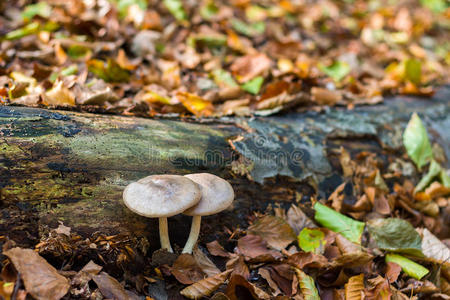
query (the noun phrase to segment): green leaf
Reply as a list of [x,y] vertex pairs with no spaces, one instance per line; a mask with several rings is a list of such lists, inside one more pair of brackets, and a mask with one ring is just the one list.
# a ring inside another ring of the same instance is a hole
[[297,238],[298,239],[298,243],[301,249],[306,252],[316,252],[316,249],[319,249],[324,247],[326,243],[325,236],[324,232],[318,229],[314,229],[304,228],[300,233]]
[[313,278],[308,275],[301,270],[297,268],[295,268],[295,272],[297,276],[299,283],[299,284],[303,297],[304,300],[320,300],[320,297],[314,281]]
[[199,34],[194,37],[194,39],[196,44],[198,43],[202,43],[209,47],[220,47],[226,45],[227,41],[227,37],[226,35],[218,34]]
[[234,18],[232,19],[231,20],[231,24],[232,28],[236,30],[238,32],[247,36],[252,37],[262,34],[265,30],[265,23],[261,21],[262,22],[257,22],[249,24],[246,23],[238,19]]
[[361,236],[364,229],[365,223],[354,220],[318,202],[314,205],[315,213],[315,220],[323,226],[333,231],[341,234],[349,240],[356,243],[360,244]]
[[91,53],[91,49],[85,46],[78,44],[72,44],[67,50],[67,54],[72,58],[76,59],[85,57],[89,54]]
[[46,2],[37,2],[39,3],[28,5],[27,5],[22,13],[22,18],[25,20],[30,20],[34,17],[38,15],[44,18],[46,18],[50,17],[52,9]]
[[347,63],[339,61],[335,61],[332,65],[328,66],[328,67],[320,63],[318,66],[320,70],[330,77],[336,82],[340,82],[343,78],[349,74],[351,70],[350,66]]
[[444,0],[420,0],[421,4],[434,12],[439,13],[443,12],[449,7],[448,2],[447,0],[447,2]]
[[113,0],[113,1],[116,5],[120,17],[123,18],[127,17],[129,7],[133,5],[137,5],[141,10],[146,10],[147,8],[147,1],[143,0]]
[[413,114],[404,132],[403,137],[403,143],[409,156],[415,163],[419,170],[432,159],[432,149],[428,137],[427,132],[422,122],[417,113],[413,113]]
[[38,22],[32,22],[23,27],[16,30],[14,30],[6,34],[5,37],[6,40],[14,40],[19,39],[25,36],[31,35],[36,33],[39,31],[40,25]]
[[200,14],[203,18],[208,20],[218,13],[219,9],[214,2],[215,1],[208,1],[201,7],[200,12]]
[[211,73],[216,84],[220,86],[224,86],[224,85],[228,87],[237,87],[238,85],[230,73],[222,69],[216,69]]
[[433,159],[432,158],[431,163],[429,169],[427,173],[420,181],[415,188],[415,192],[417,192],[421,191],[428,186],[435,177],[439,175],[442,169],[440,165]]
[[378,219],[370,220],[367,224],[368,230],[371,236],[375,241],[380,249],[403,253],[423,257],[421,245],[421,238],[412,225],[408,221],[397,218],[391,218],[383,219]]
[[129,77],[130,75],[128,71],[122,68],[112,59],[108,59],[106,66],[104,62],[96,59],[92,59],[87,62],[88,70],[94,74],[98,77],[108,82],[125,82],[129,81]]
[[179,21],[187,21],[187,15],[184,9],[182,1],[178,0],[163,0],[163,3],[172,15]]
[[444,169],[442,169],[439,175],[440,177],[441,182],[445,187],[450,188],[450,177]]
[[258,94],[262,85],[264,81],[264,79],[262,76],[258,76],[253,79],[248,81],[241,86],[242,89],[252,94]]
[[407,258],[397,254],[387,254],[385,258],[386,263],[387,262],[392,262],[397,264],[401,266],[402,270],[408,275],[414,278],[419,280],[427,274],[429,273],[429,270],[422,266]]
[[420,85],[421,81],[421,63],[419,60],[415,59],[407,59],[405,62],[405,72],[404,77],[407,81],[408,80],[416,85]]

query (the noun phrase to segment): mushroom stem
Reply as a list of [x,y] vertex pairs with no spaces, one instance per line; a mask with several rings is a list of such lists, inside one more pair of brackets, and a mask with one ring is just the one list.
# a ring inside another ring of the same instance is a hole
[[201,216],[197,215],[193,217],[192,223],[191,227],[190,234],[182,252],[183,253],[192,253],[194,247],[198,239],[199,234],[200,230],[201,220]]
[[162,249],[166,249],[169,252],[173,253],[173,251],[171,247],[170,242],[168,231],[168,222],[166,217],[160,217],[159,220],[159,230],[161,247]]

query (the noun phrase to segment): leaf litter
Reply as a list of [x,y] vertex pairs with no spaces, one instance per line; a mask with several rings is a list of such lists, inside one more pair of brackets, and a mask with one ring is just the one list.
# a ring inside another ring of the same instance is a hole
[[[0,71],[2,104],[72,108],[79,110],[150,116],[170,114],[204,116],[243,115],[267,115],[283,111],[336,105],[350,107],[380,103],[388,94],[414,94],[426,97],[433,94],[436,86],[449,83],[448,4],[445,0],[401,2],[371,1],[297,1],[228,1],[216,3],[208,0],[198,2],[129,0],[81,1],[74,0],[62,1],[8,1],[1,4],[0,23],[2,27],[0,58]],[[93,90],[95,101],[76,91]],[[276,95],[273,84],[281,81],[276,87]]]

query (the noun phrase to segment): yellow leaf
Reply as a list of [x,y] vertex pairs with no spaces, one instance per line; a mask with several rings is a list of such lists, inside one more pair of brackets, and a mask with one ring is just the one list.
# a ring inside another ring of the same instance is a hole
[[345,299],[348,300],[360,300],[364,299],[364,274],[359,274],[361,275],[354,276],[350,278],[347,284],[345,284]]
[[197,116],[207,116],[211,115],[214,109],[213,105],[208,101],[194,94],[189,93],[185,92],[177,92],[176,96],[183,106],[192,113]]
[[60,81],[55,83],[53,88],[43,95],[44,101],[46,105],[67,105],[74,106],[75,104],[75,99],[73,94],[69,89],[64,86],[62,81]]

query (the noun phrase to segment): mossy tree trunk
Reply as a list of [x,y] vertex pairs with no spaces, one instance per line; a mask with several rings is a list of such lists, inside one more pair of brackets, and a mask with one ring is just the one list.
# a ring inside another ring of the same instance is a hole
[[[362,107],[354,110],[332,109],[322,113],[292,113],[282,116],[249,119],[239,118],[200,121],[192,120],[147,119],[7,106],[0,107],[0,192],[1,208],[0,235],[7,235],[20,244],[32,244],[36,242],[43,227],[57,227],[59,221],[81,235],[88,235],[96,231],[127,234],[148,237],[152,248],[159,248],[157,221],[137,216],[126,209],[121,200],[123,188],[129,183],[147,175],[160,173],[183,174],[194,172],[211,172],[230,180],[236,191],[236,200],[233,206],[219,218],[211,217],[202,223],[202,241],[211,240],[226,227],[245,226],[248,215],[254,210],[263,210],[268,204],[277,202],[286,206],[298,200],[298,194],[306,195],[316,192],[327,196],[342,180],[339,168],[328,160],[328,154],[343,144],[353,152],[368,150],[381,154],[402,152],[401,134],[412,112],[417,111],[425,122],[433,140],[442,146],[448,157],[450,149],[450,108],[449,103],[450,89],[444,87],[432,101],[411,98],[386,100],[386,104],[374,107]],[[182,215],[168,219],[171,238],[181,248],[189,233],[190,218]]]

